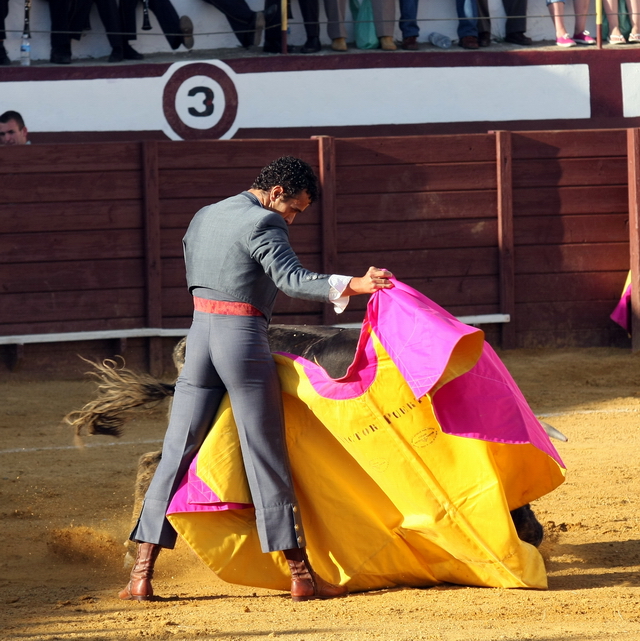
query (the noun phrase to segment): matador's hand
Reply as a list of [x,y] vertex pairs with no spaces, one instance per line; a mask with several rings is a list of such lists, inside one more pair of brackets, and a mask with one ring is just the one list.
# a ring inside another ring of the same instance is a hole
[[392,273],[385,269],[382,269],[372,266],[363,277],[356,277],[352,278],[343,295],[349,296],[361,294],[370,294],[380,289],[390,289],[395,286],[389,279],[393,277]]

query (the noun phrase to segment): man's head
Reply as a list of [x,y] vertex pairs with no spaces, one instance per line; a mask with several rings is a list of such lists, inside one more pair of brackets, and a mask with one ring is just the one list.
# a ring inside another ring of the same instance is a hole
[[269,209],[282,215],[288,224],[292,223],[297,213],[302,211],[318,198],[319,193],[318,182],[312,168],[306,162],[291,156],[286,156],[275,160],[261,170],[251,187],[252,190],[258,190],[265,193],[266,201],[265,206]]
[[27,138],[28,132],[21,115],[15,111],[7,111],[0,116],[0,145],[22,145],[27,144]]

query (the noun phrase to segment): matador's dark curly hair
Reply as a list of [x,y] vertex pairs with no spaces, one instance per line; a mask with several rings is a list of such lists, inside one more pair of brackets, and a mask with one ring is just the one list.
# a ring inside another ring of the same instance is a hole
[[294,196],[303,191],[307,191],[311,202],[317,201],[319,194],[319,189],[317,177],[309,164],[302,160],[291,156],[284,156],[273,161],[262,170],[250,188],[267,191],[276,186],[283,186],[286,196]]

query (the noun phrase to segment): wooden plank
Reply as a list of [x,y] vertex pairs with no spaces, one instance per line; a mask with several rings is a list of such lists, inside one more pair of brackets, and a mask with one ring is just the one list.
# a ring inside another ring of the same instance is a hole
[[[319,168],[318,175],[321,192],[321,198],[320,202],[322,238],[321,246],[322,254],[322,271],[326,274],[336,274],[337,256],[337,230],[336,207],[336,167],[334,138],[327,136],[319,136],[316,138],[318,145],[318,160]],[[334,313],[331,305],[323,305],[323,319],[325,324],[329,323]]]
[[291,154],[306,161],[313,167],[317,167],[317,144],[311,139],[266,139],[264,140],[218,140],[175,142],[159,142],[158,150],[160,170],[185,169],[201,169],[208,170],[225,167],[231,169],[243,169],[249,182],[243,189],[248,188],[262,168],[278,157]]
[[[137,171],[139,167],[138,143],[114,142],[113,143],[69,144],[42,144],[13,147],[0,147],[0,176],[11,173],[15,177],[20,174],[36,174],[41,173],[50,174],[70,172]],[[0,181],[3,183],[8,179],[4,178]]]
[[631,324],[632,350],[635,354],[640,348],[640,129],[628,129],[627,143],[628,165],[629,211],[629,235],[631,282]]
[[105,172],[67,173],[13,174],[1,188],[0,195],[4,203],[65,202],[85,202],[90,209],[91,201],[136,200],[141,198],[140,178],[138,172],[128,171],[106,171]]
[[546,302],[542,304],[535,302],[520,303],[516,305],[516,322],[518,334],[532,330],[554,332],[589,330],[596,328],[605,328],[613,324],[609,317],[612,309],[610,300],[602,301],[568,301]]
[[[0,335],[5,336],[10,335],[88,331],[97,331],[107,329],[126,329],[142,327],[144,323],[144,314],[137,316],[121,316],[117,318],[110,318],[106,320],[101,318],[91,319],[62,320],[41,322],[40,321],[0,323]],[[81,353],[76,345],[74,354]]]
[[580,273],[562,273],[517,275],[515,279],[516,303],[591,301],[610,300],[611,312],[616,304],[620,294],[624,280],[620,272],[584,272]]
[[80,263],[76,261],[20,263],[9,263],[2,266],[2,293],[52,292],[70,290],[78,291],[107,288],[112,289],[145,287],[143,260],[139,259],[87,260]]
[[80,231],[102,229],[129,229],[142,227],[142,218],[139,200],[114,200],[112,201],[95,201],[89,205],[85,202],[59,202],[55,203],[45,202],[13,204],[0,204],[0,233],[15,233],[35,231],[42,232]]
[[493,160],[495,151],[493,137],[487,134],[465,134],[461,135],[383,137],[336,139],[336,156],[339,169],[350,166],[411,164],[420,163],[443,163],[472,160]]
[[513,164],[513,174],[514,188],[539,187],[553,187],[589,185],[625,185],[627,180],[626,158],[571,158],[552,161],[547,159],[515,160]]
[[535,131],[531,132],[513,132],[513,158],[548,158],[625,156],[626,134],[625,130],[606,129],[602,130]]
[[463,163],[422,164],[394,166],[386,165],[371,166],[365,171],[358,167],[342,167],[337,171],[337,193],[339,197],[344,194],[397,193],[451,190],[460,191],[484,189],[496,189],[495,162],[467,162]]
[[365,271],[368,265],[384,262],[384,266],[394,273],[400,280],[419,277],[427,277],[432,278],[458,276],[475,276],[490,275],[498,278],[498,249],[494,247],[467,248],[459,249],[455,248],[381,251],[367,252],[344,252],[339,255],[337,270],[340,274],[355,275]]
[[604,214],[565,216],[557,215],[519,218],[515,229],[515,241],[518,246],[527,245],[554,244],[599,243],[609,242],[624,243],[628,241],[628,214]]
[[7,294],[3,295],[3,304],[0,308],[0,324],[26,324],[38,322],[71,321],[86,319],[102,319],[102,329],[109,329],[111,320],[123,317],[144,317],[144,291],[138,288],[116,290],[112,289],[81,291],[65,291],[37,294],[29,293]]
[[129,258],[138,258],[143,254],[142,230],[104,230],[100,231],[77,232],[14,234],[0,235],[0,263],[50,262],[54,261]]
[[[162,304],[161,297],[162,291],[160,245],[159,183],[158,158],[157,142],[153,141],[141,142],[143,192],[144,198],[145,239],[146,311],[147,327],[162,327]],[[148,360],[149,372],[155,376],[160,376],[163,370],[162,357],[162,340],[157,337],[148,338]]]
[[[499,274],[500,308],[501,313],[513,316],[515,312],[514,273],[514,243],[512,185],[512,160],[511,137],[510,132],[500,131],[496,133],[497,208],[497,221],[498,231],[497,236],[499,259]],[[501,346],[505,349],[513,349],[516,345],[516,335],[515,324],[508,323],[503,326],[501,333]]]
[[463,220],[459,221],[423,221],[388,223],[356,224],[338,224],[338,252],[357,251],[385,251],[403,249],[409,250],[425,248],[484,247],[496,245],[497,225],[495,220]]
[[367,194],[341,194],[336,201],[338,220],[343,223],[350,222],[369,222],[449,219],[468,218],[489,218],[495,215],[496,207],[496,193],[492,190],[480,190],[478,191],[439,191],[403,193],[400,197],[397,193]]
[[626,244],[618,243],[586,243],[576,245],[518,246],[515,256],[516,274],[570,272],[620,271],[628,268],[629,260]]
[[538,187],[527,189],[513,189],[514,209],[514,216],[518,217],[557,214],[565,215],[582,214],[595,214],[628,213],[628,197],[626,184],[622,185],[602,185],[596,186],[584,185],[572,187]]

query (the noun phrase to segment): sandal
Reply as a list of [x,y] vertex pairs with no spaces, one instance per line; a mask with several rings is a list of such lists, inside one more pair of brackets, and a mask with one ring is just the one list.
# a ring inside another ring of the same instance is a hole
[[640,43],[640,33],[629,33],[628,43],[633,43],[637,44]]
[[608,39],[609,44],[615,45],[619,45],[626,44],[626,41],[623,35],[610,35]]

